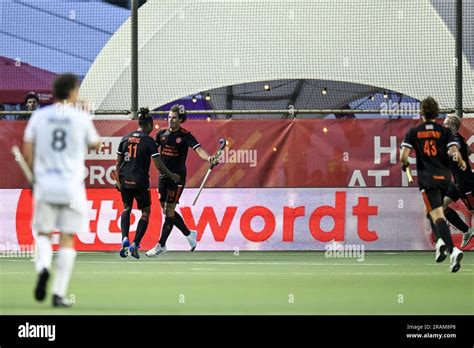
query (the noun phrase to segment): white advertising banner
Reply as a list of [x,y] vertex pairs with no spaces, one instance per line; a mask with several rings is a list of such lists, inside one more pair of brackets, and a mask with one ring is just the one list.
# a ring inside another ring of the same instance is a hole
[[[425,217],[423,201],[417,188],[235,188],[231,189],[204,189],[196,206],[190,207],[197,190],[186,188],[177,209],[190,229],[198,231],[198,250],[324,250],[327,245],[333,243],[363,245],[366,250],[431,250],[433,246],[428,222]],[[78,235],[76,244],[77,250],[118,250],[121,241],[120,218],[122,206],[119,192],[111,189],[88,189],[90,228],[90,233]],[[5,189],[0,191],[0,249],[20,249],[33,243],[31,227],[32,201],[30,190]],[[152,210],[149,228],[142,242],[142,251],[150,248],[158,241],[163,219],[157,191],[152,189]],[[167,245],[169,250],[188,250],[187,241],[178,229],[174,228]],[[130,230],[132,238],[140,215],[139,211],[134,208],[131,221],[132,225]],[[460,233],[452,228],[454,241],[460,239]]]

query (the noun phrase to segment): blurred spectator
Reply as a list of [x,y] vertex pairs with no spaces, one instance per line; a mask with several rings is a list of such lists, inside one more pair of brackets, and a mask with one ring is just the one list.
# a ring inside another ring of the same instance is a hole
[[[39,98],[37,94],[33,92],[29,92],[25,97],[24,101],[25,107],[25,111],[34,111],[40,106],[39,103]],[[19,115],[17,119],[18,120],[28,120],[30,116],[31,115]]]
[[[0,104],[0,112],[3,111],[5,111],[5,106],[2,104]],[[0,115],[0,120],[5,120],[5,115],[1,114]]]
[[[336,120],[337,119],[354,119],[356,118],[355,114],[351,113],[335,113]],[[342,109],[346,109],[347,110],[351,109],[350,105],[348,104],[347,104],[343,106]]]

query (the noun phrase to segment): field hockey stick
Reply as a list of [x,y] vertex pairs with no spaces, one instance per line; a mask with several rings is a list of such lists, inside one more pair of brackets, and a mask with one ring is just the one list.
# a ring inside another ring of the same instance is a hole
[[410,166],[406,167],[406,175],[408,179],[408,181],[410,184],[413,183],[413,178],[410,167],[408,167]]
[[[212,162],[201,184],[198,192],[192,204],[193,207],[196,203],[199,197],[201,192],[205,185],[212,170],[217,164]],[[219,142],[219,148],[217,152],[213,157],[215,158],[219,158],[222,152],[226,145],[226,140],[224,139],[220,139]]]
[[22,154],[19,148],[16,145],[12,147],[11,151],[14,156],[16,161],[20,167],[25,177],[30,185],[32,185],[34,179],[33,174]]

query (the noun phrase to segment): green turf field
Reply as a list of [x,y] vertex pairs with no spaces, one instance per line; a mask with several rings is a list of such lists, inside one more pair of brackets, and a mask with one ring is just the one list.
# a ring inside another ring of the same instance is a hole
[[454,274],[450,273],[448,259],[442,264],[434,263],[434,252],[404,252],[398,253],[366,252],[364,262],[353,259],[336,259],[326,258],[323,252],[242,252],[236,257],[233,252],[169,252],[164,256],[152,259],[146,258],[143,252],[140,261],[131,258],[121,259],[117,253],[79,253],[70,289],[75,298],[75,306],[70,309],[51,309],[49,295],[46,302],[39,304],[34,301],[32,294],[35,279],[34,266],[30,259],[19,259],[7,258],[0,259],[1,280],[0,308],[2,314],[470,314],[474,313],[474,255],[466,252],[460,272]]

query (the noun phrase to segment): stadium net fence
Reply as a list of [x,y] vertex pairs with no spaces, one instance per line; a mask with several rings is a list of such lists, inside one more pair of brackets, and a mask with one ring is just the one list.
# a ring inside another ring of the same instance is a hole
[[[184,1],[140,0],[137,18],[138,49],[133,51],[132,31],[135,22],[129,5],[134,1],[59,1],[7,0],[0,5],[3,20],[1,26],[5,52],[4,65],[17,68],[2,77],[7,87],[22,86],[35,90],[34,79],[50,82],[58,74],[71,71],[82,78],[81,96],[90,102],[97,119],[127,119],[131,113],[133,96],[138,92],[138,107],[148,106],[157,118],[164,117],[172,104],[184,104],[191,118],[203,119],[254,118],[262,119],[301,118],[416,118],[420,100],[429,95],[437,99],[444,114],[453,112],[456,107],[456,54],[457,22],[456,1],[448,0],[390,1],[362,0],[355,2],[345,0],[323,1],[251,0],[222,1],[216,0],[192,0]],[[467,116],[474,115],[474,0],[464,0],[462,10],[462,66],[463,108]],[[0,93],[7,111],[14,112],[23,110],[5,93]],[[38,89],[38,94],[46,100],[51,91]],[[132,60],[134,52],[138,57],[136,66]]]

